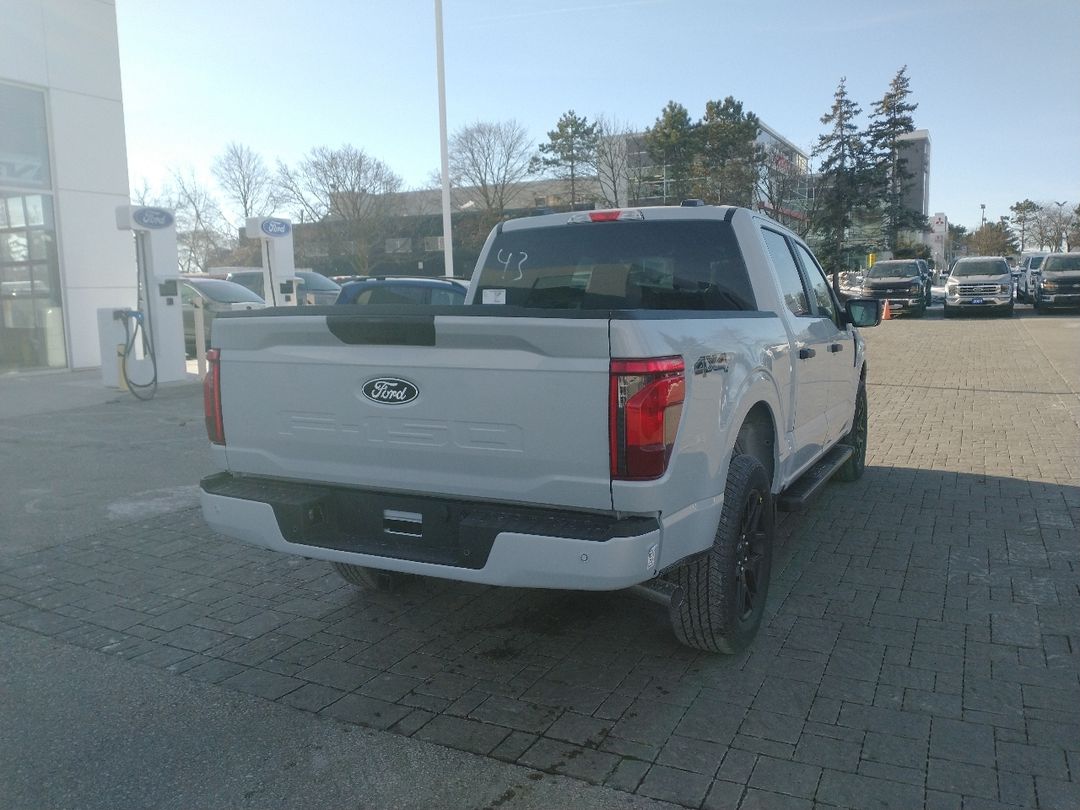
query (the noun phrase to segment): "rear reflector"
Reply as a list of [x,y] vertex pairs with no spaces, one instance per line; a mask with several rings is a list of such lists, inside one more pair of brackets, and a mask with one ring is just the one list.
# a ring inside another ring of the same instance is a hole
[[207,367],[207,373],[203,383],[204,391],[204,408],[206,429],[209,441],[213,444],[224,445],[225,441],[221,400],[220,377],[220,349],[208,349],[206,353]]
[[576,224],[594,222],[605,222],[635,220],[644,220],[643,212],[636,209],[614,209],[607,210],[583,212],[573,214],[567,219],[568,224]]
[[680,421],[685,393],[685,365],[681,356],[627,360],[612,360],[610,366],[609,423],[610,469],[612,480],[645,480],[659,478],[666,472]]

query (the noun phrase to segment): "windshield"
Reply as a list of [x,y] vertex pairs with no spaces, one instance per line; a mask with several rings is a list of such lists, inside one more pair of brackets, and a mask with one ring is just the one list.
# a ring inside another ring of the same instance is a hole
[[954,267],[951,275],[955,277],[972,276],[999,276],[1009,274],[1009,268],[1004,259],[985,258],[987,259],[967,259],[958,261]]
[[1029,264],[1029,268],[1033,270],[1038,270],[1041,266],[1045,257],[1041,256],[1031,257]]
[[667,220],[588,223],[505,231],[496,238],[485,260],[474,303],[503,303],[514,306],[566,309],[639,309],[744,310],[756,307],[746,268],[729,223],[717,221],[679,221]]
[[876,263],[866,274],[866,278],[907,277],[912,277],[920,275],[920,270],[918,265],[915,261],[905,262],[901,262],[885,261]]
[[1060,255],[1048,257],[1044,263],[1042,270],[1043,274],[1051,274],[1061,272],[1075,272],[1080,271],[1080,254],[1073,255]]
[[240,303],[245,302],[264,303],[263,299],[252,291],[241,285],[230,281],[213,279],[204,279],[197,282],[191,281],[186,282],[194,289],[210,300],[220,303]]

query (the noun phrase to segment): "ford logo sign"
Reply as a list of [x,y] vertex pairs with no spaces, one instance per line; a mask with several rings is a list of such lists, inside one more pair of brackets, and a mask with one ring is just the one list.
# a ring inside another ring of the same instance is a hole
[[174,220],[173,216],[169,211],[159,208],[145,207],[136,209],[132,214],[132,218],[135,223],[143,227],[151,229],[159,229],[167,227],[173,224]]
[[408,381],[396,378],[376,378],[365,383],[362,389],[363,395],[371,401],[382,404],[397,405],[409,403],[416,399],[419,394],[418,388]]
[[277,237],[287,235],[290,231],[290,224],[288,220],[274,218],[270,218],[263,221],[260,227],[263,233],[269,236]]

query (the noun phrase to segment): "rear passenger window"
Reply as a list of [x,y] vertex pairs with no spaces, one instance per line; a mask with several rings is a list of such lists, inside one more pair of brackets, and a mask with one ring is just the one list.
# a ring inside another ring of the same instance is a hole
[[763,227],[762,232],[764,240],[777,272],[782,295],[787,309],[796,316],[809,316],[811,313],[806,289],[794,257],[791,252],[787,239],[780,233]]
[[819,315],[837,322],[836,311],[836,306],[830,291],[829,284],[823,272],[812,255],[805,247],[798,243],[794,243],[796,251],[800,259],[814,295]]
[[714,220],[702,221],[655,220],[582,223],[504,231],[496,236],[481,271],[475,303],[499,299],[509,305],[536,308],[572,309],[753,310],[756,306],[745,263],[729,223]]

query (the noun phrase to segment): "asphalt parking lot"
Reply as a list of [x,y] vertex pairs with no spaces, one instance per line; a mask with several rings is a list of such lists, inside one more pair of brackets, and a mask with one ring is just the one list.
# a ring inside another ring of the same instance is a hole
[[[440,794],[448,807],[524,807],[559,801],[547,783],[582,792],[579,806],[645,806],[648,799],[694,808],[1080,808],[1080,314],[1037,315],[1021,305],[1012,319],[980,318],[891,320],[869,331],[870,436],[866,476],[855,484],[831,484],[809,510],[782,520],[766,626],[750,650],[733,658],[696,653],[674,642],[661,607],[626,595],[516,590],[421,580],[395,593],[359,592],[343,585],[327,565],[248,547],[211,534],[194,504],[194,483],[208,468],[199,389],[186,385],[145,404],[98,392],[69,374],[0,382],[0,509],[0,634],[8,651],[0,680],[0,794],[17,806],[99,806],[88,789],[97,779],[145,781],[153,760],[119,773],[96,766],[93,739],[114,740],[116,711],[153,718],[156,700],[196,712],[212,703],[224,728],[234,717],[261,747],[259,762],[210,756],[187,776],[170,763],[172,805],[150,783],[103,806],[122,806],[127,795],[162,806],[320,806],[288,791],[268,795],[220,776],[240,767],[247,782],[263,783],[261,768],[314,769],[309,751],[285,766],[267,723],[313,724],[330,735],[333,770],[360,768],[342,734],[359,726],[388,755],[383,767],[439,790],[435,773],[416,766],[412,751],[454,751],[451,771],[477,774],[478,786]],[[362,780],[324,806],[425,806]],[[110,703],[108,683],[150,677],[160,688],[140,690],[138,706]],[[32,699],[39,688],[85,708],[63,720],[56,702]],[[70,744],[53,745],[58,723],[78,723]],[[176,746],[199,739],[197,727],[177,730]],[[133,721],[126,735],[147,731]]]

